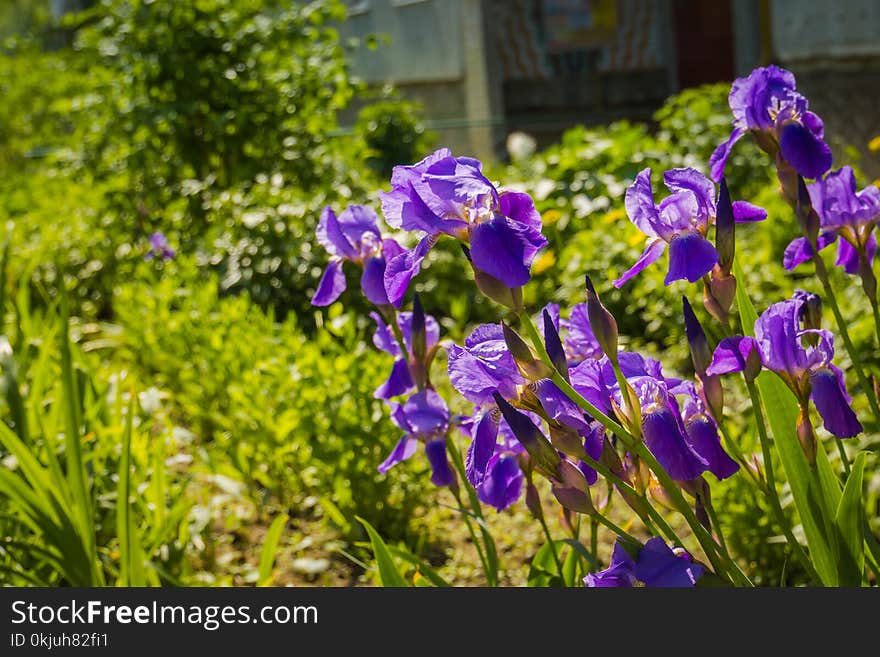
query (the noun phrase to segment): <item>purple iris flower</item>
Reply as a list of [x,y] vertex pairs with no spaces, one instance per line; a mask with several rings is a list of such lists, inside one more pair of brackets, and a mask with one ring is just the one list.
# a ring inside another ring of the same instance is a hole
[[[487,407],[476,410],[474,417],[467,423],[461,423],[462,430],[468,432],[471,439],[465,462],[466,476],[475,489],[480,500],[501,511],[509,507],[517,501],[522,493],[524,477],[520,465],[520,459],[525,455],[525,450],[516,439],[511,429],[496,407]],[[536,416],[532,416],[535,421],[539,421]]]
[[587,359],[597,359],[602,357],[603,353],[602,349],[592,330],[588,317],[587,304],[581,303],[572,307],[568,321],[564,319],[559,321],[560,326],[566,333],[564,344],[567,355],[570,361],[578,362]]
[[[837,240],[838,244],[837,265],[843,267],[848,274],[855,275],[860,273],[860,259],[864,259],[866,266],[870,268],[877,251],[877,242],[874,229],[880,219],[880,190],[872,184],[857,192],[855,178],[851,168],[846,166],[807,186],[810,200],[820,219],[821,232],[817,239],[817,247],[821,250]],[[791,270],[812,257],[813,251],[808,239],[801,237],[793,240],[786,249],[783,262],[786,269]]]
[[342,268],[344,261],[354,262],[362,266],[361,287],[364,294],[371,303],[380,306],[391,304],[385,290],[384,281],[387,262],[404,251],[394,239],[382,238],[378,225],[378,218],[374,211],[362,205],[350,205],[337,217],[329,206],[323,210],[317,230],[317,239],[332,257],[326,268],[311,302],[314,306],[327,306],[337,300],[347,286],[346,278]]
[[[630,221],[648,237],[647,246],[637,262],[613,284],[618,288],[660,258],[669,245],[669,268],[664,282],[667,286],[674,281],[683,279],[694,282],[710,272],[719,260],[719,255],[715,247],[706,237],[716,217],[716,192],[714,183],[696,170],[691,168],[674,169],[664,172],[664,182],[671,194],[655,205],[651,182],[651,168],[646,168],[637,175],[636,179],[626,192],[625,205]],[[732,204],[734,217],[737,222],[761,221],[766,218],[766,211],[749,203],[738,201]]]
[[[391,329],[377,312],[373,312],[370,316],[376,321],[377,327],[373,335],[373,342],[376,347],[394,357],[395,361],[388,379],[375,390],[374,397],[378,399],[388,399],[411,391],[415,386],[407,355],[412,353],[412,312],[401,312],[397,314],[397,322],[402,335],[407,354],[402,353],[400,346],[395,338]],[[439,342],[439,325],[433,316],[425,315],[425,326],[426,350],[430,351]]]
[[722,446],[716,422],[707,409],[703,401],[698,394],[693,383],[685,381],[684,386],[686,395],[682,404],[682,418],[684,426],[686,439],[696,453],[708,463],[708,470],[720,479],[724,479],[736,473],[740,467],[724,450]]
[[705,571],[702,566],[694,562],[687,553],[676,554],[659,536],[648,540],[644,546],[639,549],[637,557],[633,559],[624,547],[620,539],[615,544],[610,565],[606,570],[589,574],[584,579],[586,587],[633,587],[638,581],[649,587],[693,587]]
[[450,415],[446,403],[435,391],[427,389],[411,395],[403,404],[391,402],[391,417],[394,424],[404,431],[404,435],[383,463],[379,466],[378,471],[384,474],[393,466],[411,457],[415,452],[419,442],[425,443],[427,456],[432,469],[432,482],[438,486],[449,486],[455,481],[454,474],[448,462],[445,443],[445,436],[449,426]]
[[733,116],[733,130],[728,139],[717,147],[710,159],[711,175],[716,182],[721,179],[726,162],[735,143],[747,133],[751,133],[760,147],[773,157],[780,156],[805,178],[818,178],[830,168],[832,160],[831,148],[825,143],[823,122],[817,115],[809,111],[807,99],[796,91],[795,77],[790,71],[774,66],[755,69],[747,78],[740,78],[734,81],[729,96],[729,103]]
[[474,268],[498,281],[508,288],[519,288],[529,280],[531,264],[537,253],[548,242],[541,233],[541,218],[529,195],[517,192],[499,192],[482,173],[482,164],[474,158],[453,157],[449,149],[440,149],[414,165],[394,167],[390,192],[380,193],[383,213],[388,224],[395,228],[418,232],[424,235],[416,247],[389,259],[385,277],[385,287],[391,303],[400,303],[411,279],[420,269],[422,261],[441,235],[449,235],[469,245],[469,257]]
[[150,248],[144,258],[148,260],[155,258],[167,261],[172,259],[176,256],[176,252],[171,246],[166,236],[161,232],[158,231],[151,234],[149,239]]
[[504,398],[511,399],[518,396],[517,387],[525,383],[506,344],[501,326],[497,324],[484,324],[476,327],[466,339],[464,347],[457,345],[451,345],[448,350],[448,370],[451,383],[456,390],[472,403],[480,405],[492,402],[492,393],[498,391]]
[[794,393],[803,409],[811,398],[829,433],[841,438],[853,437],[862,431],[862,427],[850,405],[851,399],[846,390],[843,372],[831,363],[834,353],[833,336],[829,331],[820,329],[802,329],[800,323],[804,301],[804,295],[797,295],[792,299],[771,305],[755,322],[755,338],[738,336],[723,340],[715,350],[712,363],[706,371],[710,374],[722,374],[746,370],[749,360],[759,356],[762,366],[778,375]]

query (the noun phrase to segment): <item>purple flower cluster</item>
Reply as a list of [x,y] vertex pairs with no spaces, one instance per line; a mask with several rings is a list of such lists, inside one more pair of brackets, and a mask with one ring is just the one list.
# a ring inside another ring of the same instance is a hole
[[172,248],[168,239],[162,232],[153,232],[149,238],[149,249],[145,256],[146,260],[158,259],[165,261],[173,259],[176,255],[176,251]]
[[628,549],[621,540],[617,541],[613,550],[611,562],[607,569],[586,575],[584,582],[587,587],[633,587],[639,582],[648,587],[693,587],[706,570],[691,559],[690,555],[682,551],[674,552],[660,537],[654,537],[639,548],[635,557],[631,556],[629,549],[635,551],[632,547]]
[[808,109],[807,99],[797,91],[794,75],[790,71],[774,66],[755,69],[748,77],[734,80],[729,96],[729,103],[733,116],[733,129],[727,141],[720,144],[710,158],[711,175],[714,180],[720,181],[728,158],[735,143],[746,134],[752,134],[759,146],[778,161],[789,164],[797,173],[806,178],[818,178],[830,168],[832,160],[831,150],[824,140],[824,128],[822,120]]

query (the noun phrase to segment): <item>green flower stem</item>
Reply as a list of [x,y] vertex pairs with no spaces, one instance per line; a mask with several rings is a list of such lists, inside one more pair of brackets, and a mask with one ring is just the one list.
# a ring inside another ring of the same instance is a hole
[[539,333],[527,313],[523,312],[520,316],[522,325],[528,333],[533,345],[542,361],[554,372],[552,380],[570,399],[623,441],[626,447],[644,460],[672,499],[678,511],[682,514],[718,575],[727,577],[732,583],[735,579],[747,586],[753,585],[732,560],[719,553],[719,545],[698,520],[677,486],[642,442],[638,441],[622,427],[582,397],[554,368]]
[[794,535],[788,520],[782,508],[776,488],[770,443],[762,409],[762,398],[754,382],[746,381],[747,386],[753,408],[763,455],[767,486],[766,491],[772,509],[787,541],[794,554],[813,582],[819,585],[821,580],[803,548]]
[[812,259],[814,263],[816,274],[822,284],[826,302],[831,308],[837,324],[838,332],[841,336],[852,363],[852,367],[856,373],[860,384],[864,391],[876,421],[880,422],[880,408],[872,386],[866,377],[860,363],[860,359],[849,334],[847,323],[841,312],[833,289],[830,283],[827,269],[819,251],[814,248]]
[[[480,522],[484,522],[481,506],[472,487],[466,484],[472,511],[467,510],[461,498],[460,491],[457,486],[450,487],[464,519],[482,564],[488,586],[498,586],[498,577],[497,568],[492,566],[493,559],[489,555],[495,555],[494,545],[490,545],[491,538],[483,523],[483,541],[478,537],[470,518],[472,513]],[[451,436],[447,434],[446,438],[447,448],[451,455],[453,464],[463,482],[467,482],[465,467],[461,454]]]
[[641,542],[630,534],[625,530],[600,513],[596,513],[593,517],[601,524],[610,530],[622,539],[636,546],[642,547]]
[[562,564],[559,558],[558,552],[556,548],[555,542],[550,532],[543,513],[541,513],[538,518],[544,534],[551,551],[552,556],[558,573],[561,580],[563,576]]
[[726,556],[732,560],[723,533],[720,522],[718,520],[717,515],[714,509],[714,505],[708,500],[704,501],[706,511],[709,517],[711,524],[714,528],[719,543]]

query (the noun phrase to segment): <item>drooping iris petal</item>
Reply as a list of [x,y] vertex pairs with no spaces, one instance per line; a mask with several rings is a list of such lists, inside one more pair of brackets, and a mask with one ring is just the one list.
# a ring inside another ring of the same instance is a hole
[[548,241],[534,228],[497,214],[491,221],[479,223],[471,230],[470,253],[474,267],[492,276],[511,288],[521,287],[529,281],[531,264],[538,251],[546,245]]
[[736,201],[732,203],[734,220],[738,223],[747,223],[764,221],[767,217],[767,211],[760,207],[745,201]]
[[[595,461],[599,461],[602,453],[605,433],[604,427],[596,422],[594,422],[590,429],[583,433],[587,433],[584,439],[584,451]],[[595,484],[598,479],[598,474],[594,468],[585,462],[582,461],[577,464],[589,485]]]
[[684,481],[694,479],[707,469],[708,465],[689,445],[682,434],[679,422],[670,408],[663,406],[643,413],[642,428],[645,444],[667,473],[675,480]]
[[421,263],[436,242],[436,237],[430,235],[423,238],[414,249],[407,251],[396,256],[387,262],[385,272],[385,287],[388,299],[394,306],[399,306],[405,294],[411,279],[420,271]]
[[[800,237],[792,240],[786,248],[783,258],[783,265],[786,270],[791,271],[799,265],[810,260],[813,255],[812,247],[806,238]],[[834,242],[836,235],[832,232],[822,232],[817,239],[817,246],[820,251]]]
[[692,283],[698,280],[710,271],[718,261],[718,253],[714,246],[706,239],[697,233],[689,232],[673,238],[670,244],[669,261],[669,270],[664,282],[667,285],[674,281],[684,279]]
[[431,482],[436,486],[440,487],[452,485],[455,481],[455,476],[450,466],[447,455],[446,446],[446,442],[444,438],[439,438],[429,441],[426,445],[426,455],[432,470]]
[[705,414],[700,414],[685,423],[687,439],[694,451],[708,463],[708,469],[719,479],[724,479],[736,473],[739,469],[739,464],[730,457],[722,447],[715,422]]
[[381,474],[385,474],[393,466],[413,456],[417,448],[418,442],[416,439],[409,436],[404,436],[397,444],[390,454],[377,469]]
[[[838,245],[837,258],[835,262],[836,265],[842,267],[847,274],[856,275],[859,273],[860,266],[858,253],[854,247],[841,236],[838,240]],[[874,245],[876,252],[876,239]],[[872,233],[871,238],[875,237]]]
[[477,490],[478,497],[480,501],[494,507],[497,511],[501,511],[509,507],[517,501],[521,495],[524,477],[519,465],[517,457],[512,454],[506,454],[493,458],[490,463],[485,477]]
[[618,540],[613,550],[611,562],[607,569],[586,575],[584,582],[587,588],[614,587],[632,587],[636,584],[635,571],[636,563]]
[[433,390],[425,389],[411,396],[404,404],[402,408],[410,431],[415,434],[422,435],[431,435],[444,432],[449,418],[449,410],[443,398]]
[[531,388],[547,415],[558,422],[579,431],[588,431],[589,423],[585,418],[582,410],[567,396],[562,392],[554,382],[548,379],[543,379],[534,383]]
[[831,149],[821,138],[816,136],[810,129],[798,122],[790,122],[782,128],[780,139],[780,150],[783,158],[791,164],[797,172],[806,178],[818,178],[831,167],[832,159]]
[[387,305],[389,302],[385,288],[384,281],[386,261],[384,257],[369,257],[364,262],[364,267],[361,278],[361,287],[367,299],[372,303],[378,305]]
[[698,564],[694,563],[686,556],[676,556],[661,537],[654,537],[648,541],[638,554],[634,571],[636,579],[643,582],[650,587],[693,587],[704,572],[704,568]]
[[498,424],[494,419],[491,414],[486,412],[477,420],[472,428],[471,437],[471,443],[467,452],[465,464],[465,470],[468,481],[475,487],[480,487],[487,473],[490,462],[495,452],[498,430]]
[[822,368],[812,373],[810,377],[812,389],[811,397],[823,421],[825,428],[834,435],[840,438],[847,438],[852,437],[862,432],[863,428],[849,404],[845,387],[834,371],[829,368]]
[[646,168],[638,174],[634,182],[627,190],[625,196],[625,206],[627,214],[634,225],[645,234],[651,237],[660,237],[660,231],[661,227],[659,213],[654,201],[651,183],[651,168]]
[[318,287],[310,303],[315,306],[327,306],[336,301],[345,290],[347,286],[346,279],[342,267],[342,262],[338,260],[331,260],[328,264],[319,282]]
[[413,381],[407,361],[402,358],[398,358],[394,363],[388,379],[374,391],[374,398],[379,399],[389,399],[404,394],[413,388],[415,385]]

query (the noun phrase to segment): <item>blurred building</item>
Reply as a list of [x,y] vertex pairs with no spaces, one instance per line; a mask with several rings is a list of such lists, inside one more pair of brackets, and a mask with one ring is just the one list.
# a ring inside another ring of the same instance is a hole
[[406,95],[423,101],[432,128],[453,148],[481,155],[502,154],[505,136],[513,130],[528,131],[543,145],[575,123],[600,123],[619,118],[647,118],[672,93],[690,86],[731,79],[771,60],[791,68],[798,74],[799,84],[833,130],[840,130],[850,142],[861,145],[880,132],[873,95],[880,76],[880,3],[876,0],[540,0],[347,0],[351,17],[342,28],[343,36],[365,39],[371,35],[387,35],[377,48],[358,47],[353,60],[354,71],[370,83],[394,82]]

